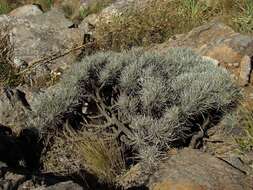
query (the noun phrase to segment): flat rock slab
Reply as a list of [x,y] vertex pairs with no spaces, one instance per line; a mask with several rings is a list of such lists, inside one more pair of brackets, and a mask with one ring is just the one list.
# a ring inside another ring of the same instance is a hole
[[[38,15],[21,18],[14,17],[3,15],[5,16],[0,16],[0,26],[8,26],[9,29],[12,36],[11,39],[14,44],[14,55],[13,62],[17,65],[15,66],[20,66],[20,64],[25,62],[29,64],[44,57],[57,53],[66,51],[67,50],[79,46],[83,44],[83,32],[76,28],[69,28],[73,23],[65,18],[63,12],[57,9],[53,9],[46,13]],[[59,66],[64,67],[68,64],[73,63],[80,52],[74,52],[51,62],[52,68],[59,67]]]
[[203,153],[197,150],[189,149],[184,149],[179,151],[169,159],[159,166],[157,170],[149,180],[149,188],[152,190],[251,190],[253,187],[253,180],[248,176],[243,172],[224,161],[205,153]]

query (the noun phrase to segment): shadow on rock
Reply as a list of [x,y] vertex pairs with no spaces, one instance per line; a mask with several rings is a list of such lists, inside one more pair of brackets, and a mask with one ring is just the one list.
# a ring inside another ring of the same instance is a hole
[[8,165],[8,167],[13,168],[25,168],[29,170],[38,170],[40,167],[40,160],[42,149],[42,144],[40,140],[39,133],[38,129],[32,128],[26,128],[22,130],[21,131],[19,135],[15,135],[11,129],[11,128],[4,126],[0,124],[0,160]]

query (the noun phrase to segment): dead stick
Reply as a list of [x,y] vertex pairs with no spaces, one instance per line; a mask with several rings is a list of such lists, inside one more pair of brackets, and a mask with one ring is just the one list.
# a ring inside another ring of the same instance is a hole
[[31,65],[27,68],[23,70],[18,73],[19,75],[24,73],[32,69],[37,67],[41,63],[47,62],[57,59],[66,55],[74,51],[76,51],[88,46],[88,45],[92,45],[95,43],[93,42],[91,43],[87,43],[76,47],[71,49],[66,50],[65,52],[61,53],[60,52],[54,53],[46,57],[42,58],[39,59],[28,64]]
[[247,172],[239,168],[230,162],[221,157],[217,156],[216,157],[216,158],[226,163],[235,169],[236,169],[245,175],[247,175]]

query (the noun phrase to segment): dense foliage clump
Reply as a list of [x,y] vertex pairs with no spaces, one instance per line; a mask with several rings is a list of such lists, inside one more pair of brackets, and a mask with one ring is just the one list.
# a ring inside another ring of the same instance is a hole
[[[122,53],[104,52],[85,57],[82,61],[77,63],[66,73],[61,81],[34,100],[31,104],[33,115],[27,123],[30,126],[38,127],[48,136],[45,140],[46,147],[58,142],[54,136],[65,126],[69,127],[100,139],[113,141],[128,150],[123,154],[128,163],[130,156],[135,162],[140,160],[148,166],[152,166],[161,158],[163,153],[170,148],[183,146],[188,143],[196,131],[200,131],[202,124],[209,120],[208,127],[219,121],[224,114],[236,105],[241,96],[240,91],[233,83],[225,70],[216,66],[210,61],[199,56],[187,49],[170,49],[164,55],[154,52],[147,52],[140,49]],[[65,151],[70,162],[77,157]],[[65,142],[77,147],[76,142],[70,141],[64,136]],[[133,154],[129,155],[129,148]],[[80,134],[75,137],[81,138]],[[71,139],[75,139],[72,134]],[[66,143],[61,143],[64,147]]]

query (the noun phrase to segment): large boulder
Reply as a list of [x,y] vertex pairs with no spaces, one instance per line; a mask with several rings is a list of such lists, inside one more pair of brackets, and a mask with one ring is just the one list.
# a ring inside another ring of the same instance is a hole
[[[4,27],[7,26],[11,35],[10,36],[10,43],[13,43],[13,56],[11,61],[18,70],[24,69],[28,66],[33,66],[35,62],[40,63],[35,67],[34,67],[24,76],[26,84],[18,89],[10,89],[9,92],[0,88],[0,121],[3,125],[14,126],[18,128],[22,126],[25,120],[24,113],[30,110],[23,106],[22,102],[16,99],[16,95],[22,92],[29,101],[40,88],[49,86],[53,81],[55,76],[61,74],[60,72],[74,62],[81,52],[82,51],[74,51],[64,56],[59,56],[58,59],[42,61],[38,61],[51,55],[57,56],[71,49],[82,45],[84,33],[77,28],[68,28],[72,23],[64,17],[64,14],[60,11],[56,9],[52,9],[52,10],[44,14],[26,17],[16,17],[4,15],[0,17],[0,25]],[[35,88],[30,89],[30,85]],[[8,98],[8,94],[13,97]]]
[[248,190],[252,189],[252,176],[249,175],[245,169],[233,161],[214,156],[196,149],[185,148],[180,150],[173,149],[169,151],[166,159],[159,163],[153,174],[146,173],[146,169],[138,163],[134,166],[124,175],[119,180],[119,184],[126,189],[139,189],[162,190]]
[[183,149],[175,153],[168,160],[163,163],[158,167],[156,172],[152,175],[149,181],[148,185],[151,190],[248,190],[252,189],[252,180],[241,170],[230,164],[224,160],[215,157],[197,150],[191,149]]
[[73,23],[65,17],[64,13],[61,9],[55,8],[53,8],[49,11],[48,11],[41,15],[36,16],[29,18],[30,22],[33,24],[35,24],[45,26],[52,28],[55,28],[60,30],[63,29],[68,29]]
[[38,15],[43,14],[43,11],[38,7],[40,6],[34,5],[28,4],[30,5],[25,5],[17,8],[13,10],[9,13],[10,16],[21,17],[34,16]]
[[172,47],[185,47],[194,49],[197,53],[217,60],[221,65],[229,70],[242,86],[248,85],[250,82],[253,83],[253,79],[251,82],[250,78],[252,68],[253,44],[253,37],[237,33],[231,28],[220,22],[216,21],[211,22],[206,24],[199,27],[195,28],[191,31],[185,34],[175,35],[165,43],[155,46],[160,51],[162,51]]
[[113,17],[123,15],[121,14],[128,10],[133,8],[134,7],[139,9],[145,6],[146,4],[149,0],[115,0],[115,1],[106,7],[100,12],[96,14],[91,14],[84,18],[83,22],[87,22],[95,26],[96,26],[98,22],[102,20],[102,22],[111,22],[113,18]]
[[[57,56],[71,49],[83,44],[83,32],[77,28],[69,28],[73,23],[65,18],[63,12],[57,9],[52,9],[52,10],[44,14],[33,16],[18,18],[4,15],[0,17],[0,25],[4,27],[4,26],[8,26],[9,30],[11,34],[11,40],[14,44],[14,54],[12,62],[18,67],[24,64],[30,66],[37,61],[42,59],[51,55]],[[37,67],[39,73],[43,70],[47,76],[52,70],[56,70],[58,68],[64,68],[68,65],[74,62],[81,51],[74,51],[64,56],[59,56],[58,59],[50,60],[39,62],[42,63],[42,68]],[[47,67],[46,69],[43,67]]]
[[101,17],[106,17],[111,18],[112,16],[116,16],[121,14],[125,11],[134,7],[140,9],[145,7],[145,5],[151,0],[117,0],[109,6],[102,10],[100,14]]

